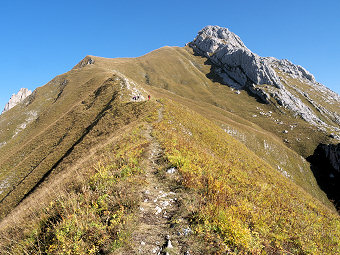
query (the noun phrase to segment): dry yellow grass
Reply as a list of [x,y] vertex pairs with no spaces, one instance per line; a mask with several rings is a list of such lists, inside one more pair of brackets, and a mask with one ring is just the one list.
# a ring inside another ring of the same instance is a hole
[[278,254],[282,253],[303,254],[338,254],[340,250],[340,219],[337,213],[328,208],[276,170],[259,158],[242,144],[223,132],[220,128],[201,116],[179,105],[169,101],[165,101],[165,109],[164,120],[156,126],[156,134],[164,148],[166,157],[174,167],[178,169],[182,176],[181,184],[200,195],[200,206],[193,211],[192,221],[197,233],[205,236],[207,240],[211,240],[211,235],[217,233],[226,245],[230,252],[237,254]]
[[[142,121],[154,122],[158,104],[152,100],[157,98],[163,101],[165,109],[163,122],[154,123],[155,134],[163,146],[166,161],[179,169],[180,181],[170,185],[179,185],[187,199],[180,211],[189,218],[197,240],[203,240],[202,251],[208,253],[255,254],[337,254],[339,245],[339,219],[334,208],[317,185],[307,163],[301,156],[308,156],[319,141],[327,141],[326,136],[302,120],[283,113],[268,105],[262,105],[244,92],[236,94],[228,87],[217,82],[211,73],[211,67],[204,58],[194,55],[189,48],[165,47],[138,58],[124,59],[108,59],[90,56],[96,63],[81,68],[77,67],[67,73],[57,77],[45,86],[38,88],[33,97],[0,117],[0,140],[8,143],[0,149],[0,181],[9,180],[9,185],[0,195],[2,216],[14,209],[0,224],[2,234],[2,251],[17,254],[43,251],[52,254],[64,253],[87,254],[113,251],[122,246],[127,247],[131,225],[135,220],[133,212],[139,203],[128,194],[123,195],[124,202],[119,200],[110,201],[110,196],[124,190],[135,195],[141,175],[139,161],[143,159],[143,151],[146,141],[140,134]],[[129,102],[129,95],[120,85],[125,79],[119,72],[139,84],[151,94],[152,102]],[[31,111],[38,111],[39,117],[13,137],[17,129]],[[294,124],[298,126],[286,136],[281,132]],[[112,229],[104,220],[107,215],[112,221]],[[284,123],[280,126],[272,119],[279,119]],[[271,116],[258,114],[260,110],[266,113],[271,112]],[[305,135],[311,139],[298,142]],[[282,139],[289,139],[289,144],[283,143]]]

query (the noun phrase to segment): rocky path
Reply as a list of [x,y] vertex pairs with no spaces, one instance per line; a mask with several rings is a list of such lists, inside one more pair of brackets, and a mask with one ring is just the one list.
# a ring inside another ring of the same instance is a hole
[[[147,159],[145,163],[145,185],[141,191],[142,202],[141,202],[139,210],[139,225],[132,235],[132,239],[134,244],[133,250],[133,254],[189,254],[184,251],[177,239],[178,238],[171,227],[171,220],[173,216],[178,208],[176,193],[171,192],[167,184],[157,174],[162,167],[162,150],[156,138],[152,136],[152,125],[149,124],[146,129],[145,136],[150,142],[147,154]],[[158,123],[162,120],[163,107],[158,110]],[[166,174],[173,174],[175,170],[168,170]]]

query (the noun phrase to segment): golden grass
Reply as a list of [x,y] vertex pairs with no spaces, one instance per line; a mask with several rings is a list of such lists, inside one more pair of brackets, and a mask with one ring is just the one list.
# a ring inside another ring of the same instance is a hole
[[[248,95],[244,90],[238,95],[227,86],[220,84],[220,80],[213,77],[212,70],[212,66],[208,63],[206,58],[197,56],[193,53],[192,49],[187,47],[163,47],[138,58],[123,58],[112,59],[97,57],[92,57],[96,61],[94,65],[107,70],[118,70],[138,83],[165,89],[177,95],[199,102],[204,102],[217,107],[231,112],[248,121],[256,124],[268,132],[280,138],[289,140],[288,146],[294,150],[299,154],[306,157],[312,154],[318,143],[330,140],[325,133],[321,132],[300,118],[294,116],[289,112],[271,105],[261,104],[253,97]],[[259,114],[260,110],[255,107],[261,107],[263,112],[272,112],[272,118]],[[285,124],[279,125],[273,119],[280,119]],[[290,125],[297,124],[297,128],[290,130]],[[289,130],[288,135],[281,132],[284,130]],[[256,119],[252,116],[256,114]]]
[[129,103],[120,100],[119,96],[122,80],[114,75],[99,84],[95,83],[91,85],[93,90],[85,97],[79,102],[74,102],[70,109],[67,108],[74,98],[77,89],[68,92],[61,101],[59,105],[54,105],[50,106],[40,115],[38,120],[33,123],[21,134],[27,136],[27,141],[23,140],[17,147],[15,144],[8,144],[7,149],[8,156],[0,159],[1,166],[3,177],[11,176],[11,181],[9,187],[0,194],[1,204],[1,217],[5,216],[12,209],[40,183],[44,181],[52,172],[59,172],[68,167],[72,166],[75,160],[86,155],[88,148],[103,142],[110,134],[125,125],[135,120],[147,109],[143,104]]
[[206,235],[208,240],[210,233],[217,233],[222,239],[229,249],[237,254],[266,254],[279,253],[308,254],[338,254],[340,245],[340,223],[339,216],[275,170],[240,143],[226,134],[218,127],[209,121],[194,113],[170,102],[165,102],[165,109],[164,120],[156,128],[156,134],[164,147],[165,154],[170,162],[179,169],[182,176],[182,184],[198,193],[201,198],[200,205],[192,219],[196,227],[196,233]]
[[[274,167],[281,166],[291,175],[295,182],[319,199],[327,203],[325,196],[316,185],[306,162],[300,159],[298,155],[309,156],[319,142],[326,142],[326,136],[313,128],[300,119],[294,119],[289,115],[285,115],[267,105],[261,105],[253,98],[243,92],[239,95],[235,94],[230,88],[213,81],[208,78],[211,68],[204,58],[194,55],[190,48],[164,47],[139,58],[121,59],[109,59],[94,57],[96,63],[80,69],[75,69],[54,79],[45,86],[37,89],[34,99],[29,105],[19,105],[0,117],[0,141],[8,141],[7,145],[0,147],[0,181],[8,180],[10,186],[0,194],[0,199],[4,199],[3,204],[2,216],[19,202],[34,186],[58,161],[78,141],[86,130],[97,117],[114,92],[114,86],[100,90],[114,75],[117,70],[150,90],[162,88],[174,94],[171,98],[194,109],[203,114],[212,115],[211,119],[218,122],[221,126],[236,130],[241,137],[247,137],[246,145]],[[12,139],[16,129],[25,119],[28,111],[38,111],[40,117]],[[263,150],[264,140],[268,140],[275,148],[270,152]],[[272,118],[260,115],[256,107],[260,105],[264,112],[272,111]],[[283,125],[276,124],[272,119],[279,119],[283,121]],[[299,154],[290,153],[286,146],[290,147]],[[290,130],[290,124],[298,124],[294,130]],[[289,144],[282,144],[282,139],[289,139]],[[290,160],[283,158],[286,153],[290,154]],[[285,129],[289,130],[288,134],[281,133]],[[293,158],[293,165],[289,162]],[[254,114],[259,116],[253,119]],[[280,152],[278,156],[274,151]],[[96,91],[101,93],[96,96]]]
[[121,135],[117,141],[108,145],[96,153],[97,157],[87,169],[80,169],[83,178],[71,178],[55,198],[46,206],[27,216],[28,221],[23,222],[19,225],[14,226],[7,223],[6,227],[2,226],[0,248],[1,252],[12,254],[93,254],[113,252],[129,242],[129,234],[133,230],[134,212],[139,202],[137,191],[143,180],[138,176],[142,173],[141,164],[148,141],[142,136],[143,126],[136,125],[131,132]]
[[[108,253],[129,246],[129,233],[133,230],[134,211],[138,202],[137,190],[143,173],[140,168],[146,141],[141,135],[140,117],[149,122],[155,121],[156,115],[154,102],[127,103],[114,96],[120,93],[120,79],[114,74],[117,70],[147,88],[153,95],[163,99],[165,110],[163,121],[155,125],[155,134],[162,144],[167,160],[180,171],[182,185],[190,201],[200,206],[195,209],[188,203],[185,209],[197,236],[203,239],[208,253],[261,254],[339,254],[340,225],[338,216],[316,184],[307,164],[299,155],[307,156],[319,142],[327,139],[323,134],[300,119],[295,119],[268,105],[262,105],[244,92],[237,96],[230,88],[208,79],[211,67],[204,58],[195,56],[189,48],[165,47],[139,58],[131,59],[107,59],[95,57],[95,64],[71,71],[54,79],[44,87],[38,88],[34,99],[30,104],[18,106],[0,117],[0,140],[9,142],[0,149],[0,153],[1,181],[12,174],[10,183],[14,190],[7,189],[0,195],[0,199],[11,193],[1,204],[2,217],[14,207],[41,182],[48,180],[54,183],[59,196],[49,190],[46,195],[38,189],[34,195],[42,200],[42,205],[37,204],[37,199],[25,200],[12,215],[1,222],[1,251],[9,253],[89,254]],[[78,165],[76,160],[86,158],[89,149],[105,144],[115,131],[131,123],[136,124],[136,128],[116,143]],[[25,120],[27,111],[39,110],[39,118],[12,139],[17,126]],[[74,168],[78,170],[80,176],[55,182],[59,176]],[[282,176],[275,167],[283,164],[291,179]],[[241,143],[228,135],[223,129],[231,129],[236,131],[235,137],[246,144]],[[258,115],[256,108],[259,104],[262,112],[272,111],[272,116]],[[285,124],[277,125],[273,119],[280,119]],[[271,151],[263,148],[265,142],[272,147]],[[298,124],[294,131],[289,129],[291,124]],[[287,145],[282,143],[283,138],[291,142]],[[290,130],[288,134],[281,133],[285,129]],[[307,136],[311,139],[297,142]]]
[[[183,188],[182,192],[185,197],[180,211],[189,221],[194,232],[194,236],[204,244],[200,249],[209,254],[293,254],[335,254],[339,253],[340,227],[339,216],[258,157],[244,145],[227,134],[216,124],[194,112],[169,100],[161,99],[164,106],[163,121],[156,123],[157,115],[155,103],[139,104],[147,107],[143,119],[154,124],[154,134],[163,147],[165,159],[172,166],[178,168],[180,176],[179,183]],[[135,123],[135,127],[120,135],[118,139],[96,152],[92,160],[85,165],[80,165],[78,170],[82,177],[76,179],[72,178],[56,197],[41,208],[28,215],[25,219],[31,219],[11,227],[10,220],[2,226],[0,250],[12,254],[22,253],[73,254],[89,254],[116,253],[128,251],[130,243],[130,235],[138,223],[135,214],[139,201],[139,191],[144,179],[141,165],[148,142],[143,135],[143,126]]]
[[275,169],[279,166],[289,174],[289,178],[304,189],[313,196],[320,200],[327,206],[333,210],[335,210],[334,205],[329,201],[324,193],[320,189],[310,169],[309,163],[293,150],[286,147],[279,137],[263,129],[259,126],[236,115],[218,107],[212,106],[206,103],[188,99],[178,96],[161,89],[152,88],[152,90],[155,96],[170,99],[179,105],[183,105],[205,117],[219,126],[224,130],[228,130],[232,132],[233,137],[239,140],[249,149],[268,163]]

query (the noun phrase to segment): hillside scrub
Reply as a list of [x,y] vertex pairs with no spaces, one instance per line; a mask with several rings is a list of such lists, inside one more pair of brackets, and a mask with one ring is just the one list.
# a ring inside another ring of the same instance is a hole
[[[336,214],[259,158],[242,144],[227,134],[220,128],[201,116],[183,107],[176,105],[170,101],[165,101],[164,120],[155,126],[155,134],[164,148],[165,156],[172,165],[178,169],[182,177],[181,184],[199,195],[199,208],[193,210],[191,222],[197,234],[209,241],[212,235],[218,234],[223,241],[226,250],[235,254],[279,254],[284,253],[291,254],[338,254],[340,250],[340,219]],[[222,253],[220,248],[215,253]]]
[[[99,128],[97,124],[104,119],[108,113],[108,108],[118,108],[117,92],[118,82],[112,79],[108,79],[82,101],[70,106],[60,99],[58,107],[54,104],[45,107],[39,118],[30,125],[14,139],[10,141],[4,153],[0,157],[0,162],[2,175],[6,176],[10,175],[10,186],[0,194],[0,217],[4,216],[22,200],[36,185],[40,181],[54,168],[56,168],[63,158],[70,154],[76,145],[81,143],[91,130]],[[13,144],[17,139],[28,138],[18,145]],[[51,119],[56,121],[49,124]],[[67,100],[71,101],[71,94]]]
[[[137,214],[141,199],[140,192],[145,180],[143,163],[149,142],[143,134],[145,127],[142,121],[150,122],[153,126],[153,135],[162,147],[163,159],[168,167],[176,167],[180,176],[173,185],[187,197],[180,209],[193,230],[193,237],[200,241],[205,254],[339,254],[340,226],[339,216],[258,157],[240,142],[230,136],[217,125],[198,114],[169,100],[160,100],[164,108],[162,121],[157,121],[157,110],[154,102],[146,103],[143,120],[139,119],[131,130],[122,134],[113,142],[96,152],[89,169],[80,169],[84,174],[83,179],[70,181],[62,191],[45,207],[32,213],[31,219],[15,226],[8,225],[0,232],[0,251],[10,254],[118,254],[131,250],[131,235],[139,224]],[[178,223],[175,219],[173,223],[175,229]]]
[[107,146],[100,152],[100,157],[81,181],[74,181],[55,199],[46,207],[32,215],[33,222],[25,222],[20,226],[9,226],[3,230],[0,239],[0,250],[9,254],[99,254],[108,253],[128,245],[130,233],[134,230],[134,213],[139,203],[138,188],[144,180],[139,177],[142,173],[141,162],[148,142],[142,135],[143,127],[139,124],[129,133],[121,137],[118,142]]

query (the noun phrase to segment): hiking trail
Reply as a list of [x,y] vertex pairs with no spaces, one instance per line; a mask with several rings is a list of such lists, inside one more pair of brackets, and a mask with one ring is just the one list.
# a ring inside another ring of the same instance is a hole
[[[157,175],[158,171],[163,168],[163,171],[166,171],[162,165],[163,151],[158,141],[152,134],[153,128],[152,124],[147,124],[145,135],[146,139],[150,142],[149,147],[147,150],[145,164],[145,185],[141,191],[142,202],[141,202],[139,210],[139,225],[132,235],[132,239],[134,244],[133,250],[134,254],[164,254],[168,255],[173,254],[190,254],[185,248],[184,242],[181,241],[179,235],[175,233],[171,223],[172,216],[174,216],[179,207],[177,194],[171,191],[169,185]],[[155,123],[159,123],[163,118],[163,106],[158,109],[158,119]],[[167,175],[175,172],[167,170]]]

